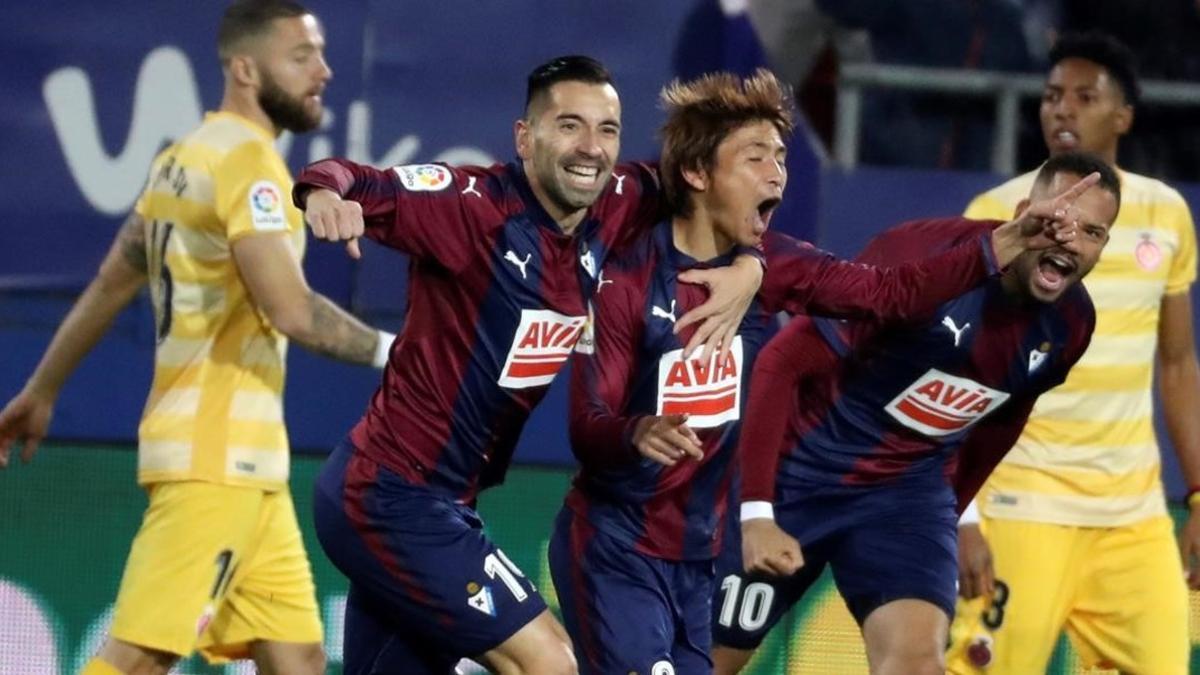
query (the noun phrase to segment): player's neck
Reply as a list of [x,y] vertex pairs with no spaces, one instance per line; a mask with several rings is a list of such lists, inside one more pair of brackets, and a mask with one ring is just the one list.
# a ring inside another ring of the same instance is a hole
[[263,110],[255,98],[247,94],[227,90],[220,105],[219,110],[225,112],[231,112],[249,120],[265,130],[274,137],[278,137],[280,130]]
[[677,250],[698,261],[706,261],[729,252],[734,246],[734,242],[718,230],[710,217],[701,209],[694,209],[688,217],[678,216],[672,217],[672,228],[673,244]]

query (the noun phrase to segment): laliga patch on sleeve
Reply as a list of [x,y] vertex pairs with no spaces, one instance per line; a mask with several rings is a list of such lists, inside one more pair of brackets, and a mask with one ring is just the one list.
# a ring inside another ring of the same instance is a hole
[[253,228],[259,231],[282,231],[287,229],[287,223],[282,196],[282,191],[276,183],[266,180],[260,180],[252,185],[248,195],[251,221]]
[[439,191],[444,189],[452,183],[452,175],[449,169],[440,165],[430,164],[415,164],[394,167],[394,169],[404,188],[411,191]]

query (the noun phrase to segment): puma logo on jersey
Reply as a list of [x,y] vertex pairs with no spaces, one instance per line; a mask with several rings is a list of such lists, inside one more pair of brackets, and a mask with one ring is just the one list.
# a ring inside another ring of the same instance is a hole
[[905,426],[928,436],[945,436],[965,429],[997,408],[1009,398],[1010,394],[984,386],[972,380],[947,374],[935,369],[930,369],[891,401],[885,409],[892,417]]
[[612,177],[616,180],[616,186],[614,191],[616,195],[623,195],[623,183],[627,176],[619,174],[611,173]]
[[952,317],[946,315],[942,321],[942,325],[948,328],[954,334],[954,346],[958,348],[962,336],[965,331],[970,328],[971,324],[969,322],[965,324],[959,329]]
[[510,262],[520,270],[523,279],[527,279],[526,266],[529,262],[532,255],[531,253],[527,253],[524,260],[519,259],[515,253],[511,250],[507,250],[504,257],[504,260]]
[[672,298],[669,312],[661,308],[656,305],[652,305],[651,310],[652,316],[666,319],[674,323],[676,322],[675,312],[676,300]]
[[568,316],[549,310],[536,310],[524,309],[521,314],[521,320],[519,324],[498,381],[499,386],[511,389],[521,389],[549,384],[564,364],[580,338],[587,322],[587,316]]
[[460,193],[464,195],[468,194],[472,194],[478,197],[482,198],[482,194],[475,189],[477,177],[473,176],[468,176],[468,183],[465,189]]
[[599,274],[596,293],[600,293],[602,290],[604,285],[613,283],[613,281],[609,279],[604,279],[604,270],[602,269]]
[[723,357],[715,353],[704,363],[698,358],[682,359],[682,350],[674,350],[664,354],[659,358],[657,415],[684,414],[689,414],[688,425],[694,428],[708,428],[739,419],[741,378],[743,355],[742,337],[736,335],[728,354]]

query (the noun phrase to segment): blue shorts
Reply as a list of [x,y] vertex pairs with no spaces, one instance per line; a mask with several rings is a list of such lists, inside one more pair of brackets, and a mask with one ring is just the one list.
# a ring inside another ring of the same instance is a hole
[[670,561],[643,555],[597,529],[566,506],[557,517],[549,548],[550,569],[562,610],[564,624],[573,641],[581,675],[619,673],[702,675],[712,672],[710,613],[713,577],[713,561]]
[[327,557],[351,580],[345,631],[345,673],[359,675],[375,673],[446,673],[459,658],[480,655],[501,644],[545,610],[546,605],[531,583],[483,533],[481,520],[472,508],[409,482],[357,452],[344,440],[329,457],[316,482],[314,505],[316,532]]
[[954,614],[957,574],[957,518],[952,500],[940,498],[924,499],[917,495],[899,498],[883,488],[825,492],[819,489],[806,490],[798,497],[787,496],[775,505],[775,518],[781,528],[801,543],[805,566],[790,578],[744,574],[739,525],[733,521],[727,528],[717,566],[718,586],[714,596],[712,625],[716,644],[741,649],[756,649],[769,631],[817,579],[827,565],[831,567],[834,580],[849,609],[860,626],[874,609],[898,599],[920,599],[939,606],[951,619]]

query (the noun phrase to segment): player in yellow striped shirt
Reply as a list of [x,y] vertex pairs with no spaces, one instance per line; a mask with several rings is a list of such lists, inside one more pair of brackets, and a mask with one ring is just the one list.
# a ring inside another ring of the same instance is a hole
[[[1199,583],[1200,521],[1195,508],[1176,544],[1161,485],[1159,450],[1153,426],[1152,387],[1156,363],[1166,422],[1189,486],[1200,486],[1200,376],[1194,344],[1190,288],[1196,276],[1196,239],[1191,214],[1180,194],[1160,181],[1121,170],[1122,204],[1107,247],[1086,283],[1097,310],[1097,323],[1090,347],[1062,385],[1041,397],[1020,439],[991,477],[960,525],[960,595],[974,601],[960,601],[947,665],[951,672],[1011,675],[1043,674],[1063,627],[1086,665],[1145,675],[1184,675],[1188,670],[1187,594],[1181,557],[1190,565],[1193,588]],[[1138,91],[1131,53],[1110,37],[1091,34],[1063,36],[1054,49],[1040,109],[1042,132],[1052,154],[1079,149],[1095,152],[1115,165],[1119,138],[1131,127]],[[965,215],[975,218],[1007,217],[1033,180],[1030,172],[975,198]],[[981,519],[971,524],[973,510]]]
[[291,205],[292,177],[272,142],[283,129],[301,133],[317,127],[323,111],[321,93],[332,74],[323,57],[324,37],[315,16],[289,0],[243,0],[232,5],[222,19],[218,40],[226,87],[220,109],[155,159],[145,188],[93,281],[69,313],[26,386],[0,414],[0,466],[6,465],[13,441],[24,441],[23,460],[28,461],[46,432],[55,399],[67,377],[116,316],[148,281],[155,310],[158,340],[153,381],[139,429],[138,481],[149,493],[149,506],[133,543],[118,594],[110,636],[83,674],[164,673],[180,658],[198,649],[211,661],[253,657],[263,673],[324,673],[323,639],[311,571],[288,488],[289,445],[281,408],[288,337],[323,354],[355,363],[383,365],[391,337],[359,322],[307,286],[300,264],[306,238],[300,212]]

